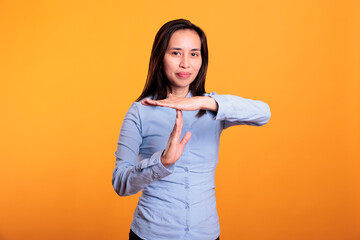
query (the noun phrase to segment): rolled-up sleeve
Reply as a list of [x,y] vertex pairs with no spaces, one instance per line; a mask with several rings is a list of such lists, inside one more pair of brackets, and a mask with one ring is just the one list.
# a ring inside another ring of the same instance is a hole
[[163,150],[156,152],[149,158],[139,161],[139,150],[142,142],[141,127],[141,123],[137,107],[134,102],[126,114],[121,128],[117,145],[117,149],[115,153],[116,161],[116,165],[113,172],[112,183],[114,189],[118,195],[125,196],[135,194],[159,178],[163,178],[171,174],[174,170],[174,164],[167,168],[161,163],[161,157]]
[[216,120],[221,120],[224,122],[223,127],[225,129],[231,126],[238,125],[244,125],[261,126],[267,124],[271,116],[270,108],[268,104],[259,100],[255,100],[243,98],[238,96],[230,95],[219,95],[212,91],[208,96],[213,98],[218,104],[218,109],[217,113],[214,118]]

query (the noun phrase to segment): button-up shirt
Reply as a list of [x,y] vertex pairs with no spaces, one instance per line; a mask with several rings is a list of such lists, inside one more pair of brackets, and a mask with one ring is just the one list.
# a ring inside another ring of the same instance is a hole
[[[176,109],[154,106],[145,106],[138,102],[133,103],[126,114],[121,128],[116,153],[116,165],[113,173],[112,184],[117,194],[124,196],[135,194],[142,190],[131,224],[131,229],[140,237],[147,240],[169,240],[184,239],[207,240],[216,239],[220,233],[219,219],[216,208],[215,190],[215,170],[218,162],[219,140],[222,130],[234,125],[244,125],[260,126],[266,124],[269,120],[271,115],[269,106],[264,102],[231,95],[219,95],[212,93],[203,95],[214,98],[218,105],[218,112],[208,111],[201,117],[196,117],[197,111],[183,111],[183,126],[180,140],[188,130],[193,134],[185,147],[181,156],[177,162],[167,168],[160,162],[162,153],[166,147],[169,136],[174,126],[176,115]],[[192,97],[191,92],[185,97]]]

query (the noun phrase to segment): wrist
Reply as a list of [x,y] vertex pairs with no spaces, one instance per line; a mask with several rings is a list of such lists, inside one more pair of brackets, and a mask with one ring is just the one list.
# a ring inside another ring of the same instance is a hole
[[167,164],[165,163],[166,161],[163,156],[164,155],[161,155],[160,160],[161,164],[166,168],[170,167],[171,165],[172,164]]

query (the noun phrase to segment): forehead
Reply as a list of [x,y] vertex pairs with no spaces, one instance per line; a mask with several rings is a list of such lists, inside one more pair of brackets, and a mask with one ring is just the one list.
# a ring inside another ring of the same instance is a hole
[[185,48],[183,49],[189,48],[193,49],[194,48],[200,48],[201,46],[201,41],[199,36],[196,31],[188,29],[182,29],[174,32],[170,39],[168,46],[168,48],[174,47],[181,48]]

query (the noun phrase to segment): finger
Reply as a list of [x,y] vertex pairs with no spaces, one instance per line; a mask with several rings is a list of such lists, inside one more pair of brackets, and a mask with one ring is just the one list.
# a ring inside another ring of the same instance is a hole
[[146,100],[145,98],[146,103],[153,105],[155,105],[157,101],[147,98]]
[[180,110],[175,110],[177,111],[178,121],[178,126],[177,130],[179,138],[179,140],[181,135],[183,124],[183,120],[182,111]]
[[172,133],[172,137],[177,143],[178,145],[179,141],[181,135],[181,131],[182,125],[180,119],[180,114],[177,110],[176,112],[176,116],[174,128]]
[[168,99],[158,100],[153,100],[148,98],[144,100],[143,100],[142,104],[148,106],[154,106],[167,107],[175,109],[179,109],[182,110],[182,106],[178,103],[177,103],[175,98],[174,100],[167,98]]
[[176,123],[175,132],[174,132],[177,139],[180,139],[182,126],[182,120],[181,111],[177,110],[176,110],[176,121],[175,121]]
[[170,135],[170,137],[172,137],[176,136],[176,134],[178,123],[178,113],[176,113],[176,117],[175,121],[174,126]]
[[146,106],[154,106],[153,100],[152,100],[148,98],[147,98],[143,100],[142,99],[141,103]]
[[169,107],[171,104],[171,102],[169,102],[169,99],[161,99],[163,100],[159,100],[153,101],[160,106]]
[[155,106],[168,107],[169,104],[164,101],[166,100],[153,100],[149,99],[148,101],[147,99],[147,103],[153,105],[151,106]]
[[143,101],[142,99],[141,104],[147,106],[152,106],[152,105],[148,103],[144,100]]
[[181,130],[179,135],[179,125],[180,124],[179,113],[180,112],[176,111],[176,117],[174,126],[172,131],[170,135],[171,140],[172,139],[175,139],[177,142],[177,144],[180,138],[181,132]]
[[184,136],[180,143],[181,148],[183,149],[190,139],[191,137],[191,132],[187,132]]

